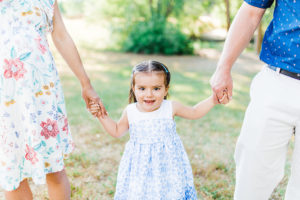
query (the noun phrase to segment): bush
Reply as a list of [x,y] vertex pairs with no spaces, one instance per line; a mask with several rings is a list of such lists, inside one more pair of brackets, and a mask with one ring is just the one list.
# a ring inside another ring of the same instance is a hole
[[145,21],[135,23],[129,31],[128,37],[122,45],[124,50],[127,51],[136,53],[157,54],[189,54],[193,53],[192,45],[190,39],[180,31],[179,27],[172,24],[163,19],[152,19]]

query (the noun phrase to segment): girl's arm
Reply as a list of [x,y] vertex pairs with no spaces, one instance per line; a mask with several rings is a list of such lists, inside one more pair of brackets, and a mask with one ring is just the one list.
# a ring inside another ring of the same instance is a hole
[[178,102],[174,101],[172,102],[173,104],[173,116],[177,116],[182,117],[188,119],[198,119],[202,117],[206,114],[207,114],[209,110],[213,108],[216,104],[216,103],[214,100],[213,96],[210,96],[210,97],[200,102],[196,105],[192,107],[188,106],[186,106]]
[[120,119],[117,123],[108,116],[108,115],[101,117],[98,118],[100,122],[104,128],[112,137],[116,137],[117,138],[122,136],[127,132],[129,128],[129,124],[127,116],[127,114],[126,110],[124,110],[122,115]]
[[66,29],[59,11],[58,5],[56,0],[54,7],[53,26],[52,37],[53,41],[57,49],[67,63],[70,68],[74,73],[80,82],[82,89],[82,96],[85,101],[87,108],[89,108],[89,101],[97,102],[101,106],[101,110],[100,114],[105,115],[106,113],[105,109],[96,92],[95,92],[85,71],[81,60],[76,47],[72,39]]

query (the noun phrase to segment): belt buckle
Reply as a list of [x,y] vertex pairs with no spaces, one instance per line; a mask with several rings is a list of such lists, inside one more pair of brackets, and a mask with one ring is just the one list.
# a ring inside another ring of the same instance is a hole
[[268,68],[274,71],[278,74],[280,73],[280,69],[281,68],[277,67],[271,65],[267,65]]
[[277,74],[280,74],[281,68],[277,67],[276,66],[276,70],[275,70]]

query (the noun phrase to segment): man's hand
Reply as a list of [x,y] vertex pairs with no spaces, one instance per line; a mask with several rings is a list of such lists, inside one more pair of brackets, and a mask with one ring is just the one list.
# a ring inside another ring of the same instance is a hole
[[230,72],[226,72],[221,70],[222,69],[217,68],[210,80],[210,84],[213,91],[215,100],[216,100],[221,104],[227,104],[232,98],[232,93],[233,85],[232,78]]

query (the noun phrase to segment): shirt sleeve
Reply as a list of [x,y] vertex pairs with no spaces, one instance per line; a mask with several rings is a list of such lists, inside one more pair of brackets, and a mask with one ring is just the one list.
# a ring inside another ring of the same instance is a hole
[[54,8],[55,0],[44,0],[40,1],[42,2],[43,9],[45,12],[46,20],[45,18],[46,24],[46,29],[48,32],[52,32],[53,30],[53,24]]
[[274,0],[243,0],[250,5],[260,8],[267,8],[271,7],[272,3],[273,5]]

